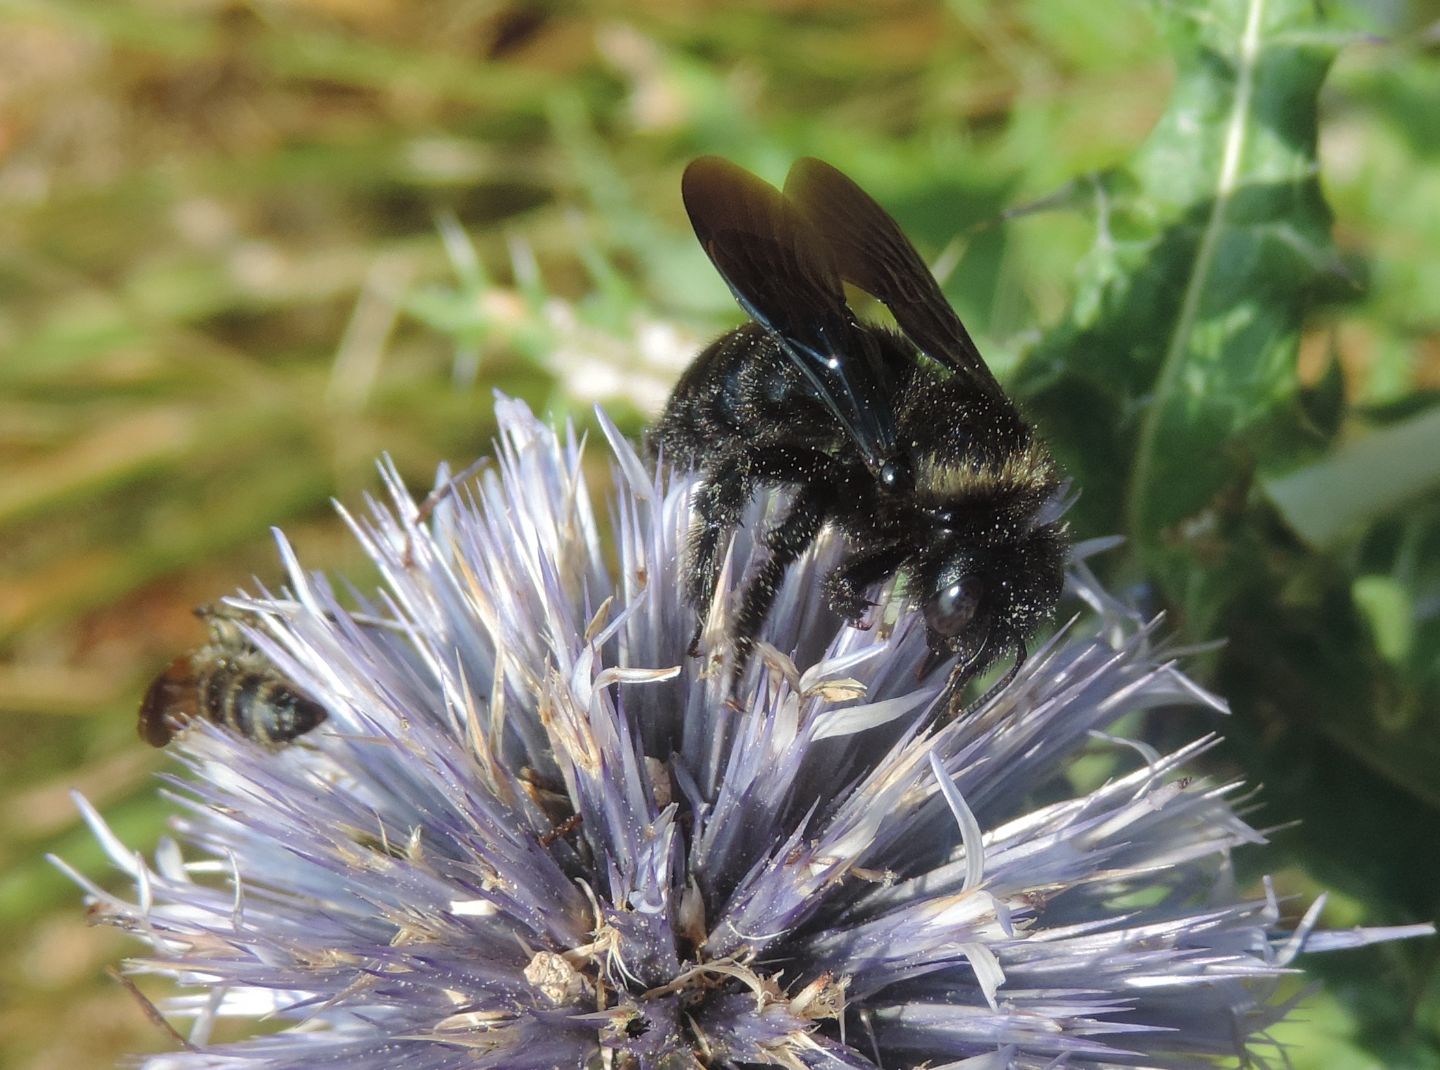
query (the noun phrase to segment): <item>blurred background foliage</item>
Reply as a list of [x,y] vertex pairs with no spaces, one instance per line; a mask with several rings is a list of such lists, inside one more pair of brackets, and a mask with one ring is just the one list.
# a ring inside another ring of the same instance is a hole
[[[1092,0],[556,3],[497,0],[0,0],[0,959],[0,1066],[39,1069],[110,1065],[119,1054],[168,1044],[103,968],[126,950],[114,933],[86,929],[79,894],[42,861],[50,850],[99,875],[106,871],[65,792],[80,787],[133,844],[154,843],[165,818],[152,775],[164,762],[134,737],[137,697],[167,659],[203,639],[190,607],[279,573],[266,529],[283,524],[307,562],[368,582],[328,500],[358,504],[383,450],[421,490],[442,458],[460,466],[488,449],[495,387],[585,424],[596,401],[637,434],[699,345],[739,315],[689,233],[678,198],[678,174],[692,155],[717,151],[777,181],[798,154],[828,158],[887,204],[931,261],[992,363],[1023,399],[1077,479],[1079,532],[1127,534],[1109,576],[1192,642],[1229,639],[1196,663],[1235,709],[1223,726],[1154,724],[1155,736],[1224,728],[1226,767],[1258,783],[1275,847],[1237,860],[1242,881],[1273,871],[1292,917],[1324,887],[1329,925],[1433,920],[1440,891],[1440,21],[1422,0],[1317,7],[1292,0],[1095,5]],[[1282,1031],[1298,1067],[1440,1066],[1437,940],[1310,962],[1325,986]]]

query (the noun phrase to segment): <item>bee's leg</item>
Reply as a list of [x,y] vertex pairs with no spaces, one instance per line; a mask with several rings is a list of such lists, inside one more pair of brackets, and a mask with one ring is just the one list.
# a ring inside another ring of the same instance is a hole
[[[756,488],[763,483],[801,483],[802,487],[819,481],[833,464],[825,453],[810,447],[760,441],[716,458],[708,467],[706,479],[697,490],[694,507],[698,517],[690,535],[685,572],[686,597],[700,617],[687,652],[697,657],[704,617],[713,598],[720,570],[722,549],[739,523]],[[745,643],[758,629],[758,621]],[[768,608],[768,599],[761,611]]]
[[865,627],[863,620],[867,610],[875,604],[869,600],[866,593],[871,586],[891,575],[900,568],[906,556],[905,548],[897,544],[887,544],[853,555],[841,563],[827,575],[823,583],[823,590],[830,608],[848,622],[857,627]]
[[736,674],[744,668],[755,639],[777,594],[787,569],[805,550],[818,534],[834,504],[834,490],[830,485],[812,482],[803,484],[781,520],[764,533],[762,541],[769,555],[745,587],[733,631],[736,654]]
[[688,649],[691,656],[698,656],[698,646],[705,615],[714,593],[720,570],[721,550],[738,524],[755,487],[755,477],[743,454],[739,457],[719,459],[696,492],[694,506],[697,518],[690,534],[684,569],[686,599],[696,610],[699,618]]

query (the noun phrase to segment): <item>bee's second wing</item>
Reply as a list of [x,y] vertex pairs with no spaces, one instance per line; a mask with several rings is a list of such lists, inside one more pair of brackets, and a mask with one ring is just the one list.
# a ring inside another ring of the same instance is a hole
[[907,337],[928,356],[990,393],[1000,394],[1000,388],[968,333],[919,254],[892,217],[851,179],[829,164],[814,158],[802,158],[793,165],[785,183],[785,195],[822,235],[842,277],[874,296],[889,308]]
[[813,226],[778,190],[742,168],[716,156],[696,158],[686,169],[682,182],[683,199],[698,240],[746,313],[777,336],[786,352],[873,467],[893,453],[896,430],[886,371],[873,340],[858,328],[846,304],[841,276],[827,245]]

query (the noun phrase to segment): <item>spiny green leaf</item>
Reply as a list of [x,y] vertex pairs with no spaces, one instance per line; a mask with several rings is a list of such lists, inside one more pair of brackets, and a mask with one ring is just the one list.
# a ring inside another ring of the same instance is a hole
[[1176,60],[1177,80],[1168,109],[1131,161],[1085,186],[1096,225],[1096,244],[1084,265],[1071,316],[1040,345],[1021,372],[1020,390],[1032,394],[1037,412],[1086,490],[1078,516],[1082,528],[1113,531],[1122,521],[1143,551],[1154,547],[1165,530],[1202,514],[1224,489],[1266,461],[1265,450],[1287,425],[1297,424],[1295,352],[1308,299],[1319,278],[1333,269],[1329,214],[1316,183],[1316,96],[1337,46],[1307,0],[1221,0],[1157,5],[1158,16]]

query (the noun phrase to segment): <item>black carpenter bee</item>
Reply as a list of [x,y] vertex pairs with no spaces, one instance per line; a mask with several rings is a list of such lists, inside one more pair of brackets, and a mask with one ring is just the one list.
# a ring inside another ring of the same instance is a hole
[[211,643],[176,658],[149,686],[139,709],[138,730],[142,738],[153,746],[162,747],[199,717],[208,720],[252,741],[271,747],[287,743],[317,727],[328,715],[323,707],[296,688],[243,636],[230,613],[203,606],[195,612],[206,621],[211,633]]
[[[679,380],[651,436],[669,462],[702,473],[686,566],[687,597],[702,615],[712,599],[726,545],[753,493],[763,485],[794,488],[785,512],[761,537],[769,556],[744,587],[732,634],[742,664],[789,566],[829,523],[845,537],[848,554],[823,582],[829,606],[842,617],[862,627],[871,588],[901,571],[923,612],[933,657],[958,657],[953,680],[962,683],[1013,651],[1015,673],[1026,656],[1026,642],[1052,612],[1061,590],[1068,538],[1055,506],[1062,478],[1048,450],[1007,398],[924,262],[893,219],[847,176],[815,158],[795,162],[781,192],[738,166],[718,157],[701,157],[686,168],[681,193],[698,240],[752,322],[726,334],[703,351]],[[858,321],[846,301],[846,281],[889,307],[899,331]]]

